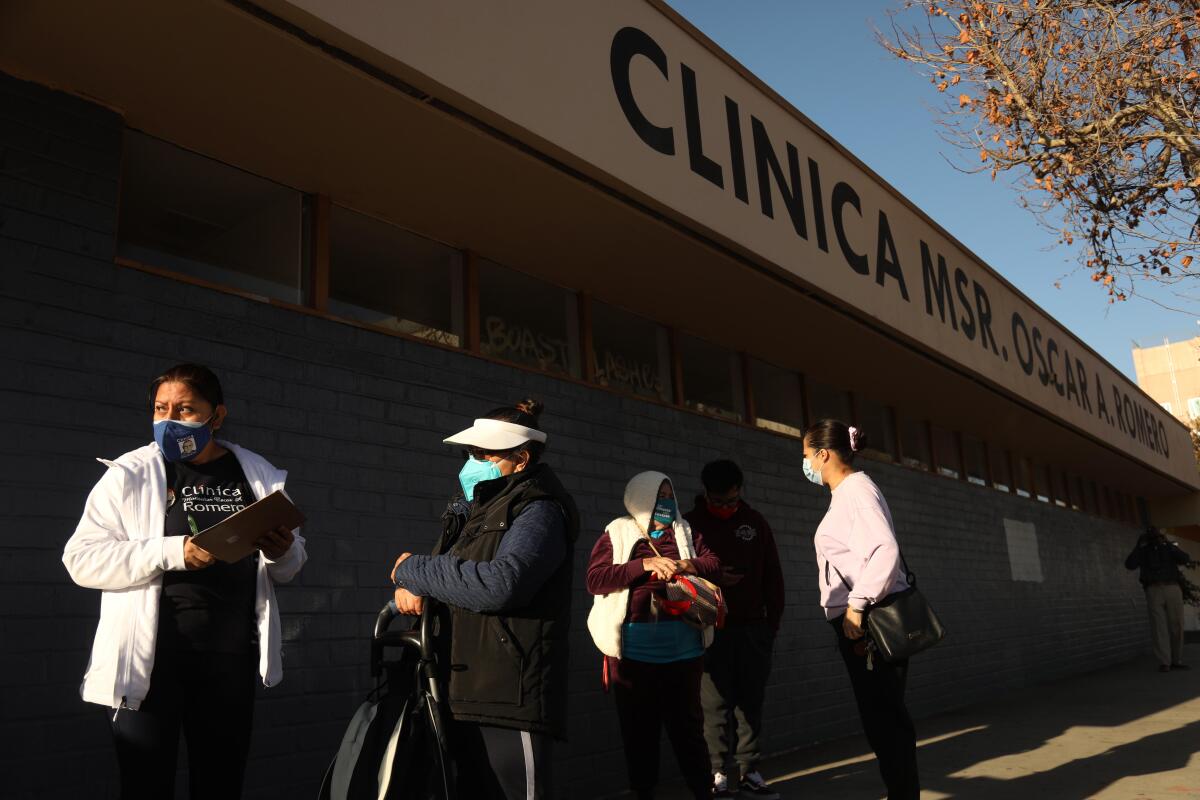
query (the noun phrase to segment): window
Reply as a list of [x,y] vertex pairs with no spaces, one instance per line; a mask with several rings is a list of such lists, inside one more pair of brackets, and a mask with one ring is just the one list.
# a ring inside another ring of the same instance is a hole
[[244,291],[297,304],[302,302],[307,248],[304,244],[302,195],[296,191],[136,131],[124,131],[117,254],[122,257]]
[[1091,510],[1087,508],[1087,500],[1084,485],[1084,481],[1077,475],[1068,476],[1071,498],[1070,503],[1073,510],[1082,512]]
[[892,460],[896,459],[896,433],[892,410],[886,406],[860,394],[855,397],[857,408],[857,423],[868,436],[868,445],[866,452],[882,455]]
[[670,401],[672,394],[670,379],[670,352],[668,331],[662,326],[604,303],[592,302],[593,363],[594,379],[598,384],[637,395]]
[[500,266],[484,259],[479,265],[480,347],[484,355],[552,372],[579,377],[581,373],[577,298],[574,293]]
[[462,253],[452,248],[350,210],[335,206],[331,210],[330,231],[330,313],[448,345],[461,346],[463,332],[462,291]]
[[1013,456],[1014,468],[1014,486],[1017,495],[1026,498],[1032,497],[1033,485],[1031,464],[1028,459],[1018,456]]
[[740,422],[744,417],[744,405],[740,359],[735,352],[685,334],[680,334],[678,338],[682,375],[682,386],[685,405],[689,408]]
[[960,454],[956,437],[953,432],[936,426],[931,426],[935,450],[935,461],[938,473],[944,476],[956,479],[960,477],[962,470]]
[[1033,483],[1032,490],[1037,500],[1044,503],[1049,503],[1052,486],[1050,479],[1050,473],[1048,467],[1036,463],[1032,465],[1033,473]]
[[1014,479],[1011,473],[1011,454],[1006,450],[993,444],[987,447],[991,472],[992,486],[1000,491],[1009,492],[1014,490]]
[[1187,411],[1189,419],[1200,419],[1200,397],[1192,397],[1187,400]]
[[924,420],[908,417],[900,416],[901,462],[907,466],[928,471],[931,462],[929,433],[927,424]]
[[1132,524],[1135,522],[1136,518],[1135,504],[1132,496],[1122,492],[1124,514],[1123,518],[1127,523]]
[[1055,505],[1065,508],[1068,507],[1070,500],[1070,489],[1065,472],[1054,468],[1050,468],[1050,475],[1052,482],[1052,494]]
[[848,424],[853,424],[850,401],[850,396],[848,392],[815,380],[808,380],[807,385],[812,421],[817,421],[827,418],[843,421]]
[[755,423],[758,427],[798,437],[803,434],[804,422],[802,414],[801,383],[798,374],[755,359],[750,359],[750,374],[755,410]]
[[964,469],[967,480],[974,485],[987,486],[987,453],[983,441],[968,435],[962,435],[962,447],[964,459]]

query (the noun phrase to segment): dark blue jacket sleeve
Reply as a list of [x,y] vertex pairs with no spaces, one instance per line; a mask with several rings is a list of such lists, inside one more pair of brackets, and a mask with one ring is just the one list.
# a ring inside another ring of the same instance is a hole
[[470,561],[448,554],[432,556],[413,555],[401,563],[395,574],[397,583],[416,595],[431,597],[443,602],[478,612],[501,612],[526,606],[566,557],[566,525],[564,515],[556,502],[541,500],[529,504],[513,521],[509,530],[503,537],[494,559],[486,562]]

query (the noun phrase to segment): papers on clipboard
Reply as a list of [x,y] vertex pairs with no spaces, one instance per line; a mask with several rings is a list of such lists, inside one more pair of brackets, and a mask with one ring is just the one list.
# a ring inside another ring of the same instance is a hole
[[263,534],[280,526],[293,529],[304,523],[305,517],[291,502],[282,491],[276,491],[233,514],[221,522],[200,532],[192,537],[193,543],[225,562],[233,563],[257,551],[255,543]]

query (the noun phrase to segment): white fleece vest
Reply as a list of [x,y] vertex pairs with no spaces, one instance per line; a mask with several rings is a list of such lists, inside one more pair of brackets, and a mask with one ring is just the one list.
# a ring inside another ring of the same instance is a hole
[[[592,609],[588,617],[588,629],[598,649],[607,656],[620,658],[622,647],[622,629],[628,609],[629,588],[607,594],[594,596]],[[623,564],[628,562],[638,541],[646,538],[644,530],[630,515],[613,520],[606,528],[606,533],[612,544],[613,564]],[[682,519],[678,519],[673,524],[674,538],[682,560],[693,559],[695,555],[690,525]],[[703,630],[703,642],[705,649],[712,644],[714,633],[711,625]]]

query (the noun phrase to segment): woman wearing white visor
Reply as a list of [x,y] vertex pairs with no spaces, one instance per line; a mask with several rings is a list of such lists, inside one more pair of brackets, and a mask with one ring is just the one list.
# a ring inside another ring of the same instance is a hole
[[568,632],[572,589],[572,552],[579,528],[576,506],[549,466],[540,462],[548,438],[538,425],[542,404],[528,399],[512,407],[499,408],[474,421],[472,426],[444,440],[465,449],[466,462],[458,475],[462,494],[451,501],[443,517],[443,533],[431,556],[401,554],[393,571],[397,607],[404,613],[419,614],[425,597],[438,600],[449,608],[449,629],[440,638],[448,641],[448,700],[454,723],[450,738],[458,768],[458,794],[470,798],[548,798],[554,796],[550,780],[552,739],[565,737]]

